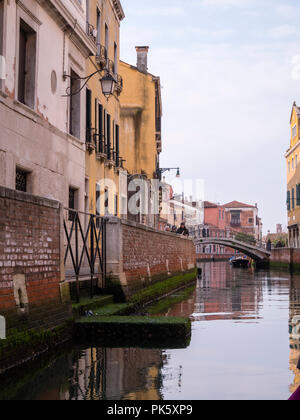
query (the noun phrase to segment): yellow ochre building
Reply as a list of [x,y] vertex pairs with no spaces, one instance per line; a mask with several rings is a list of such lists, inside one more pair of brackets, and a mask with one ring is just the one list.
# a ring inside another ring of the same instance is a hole
[[[125,159],[124,166],[128,175],[128,183],[133,179],[142,179],[148,186],[147,191],[148,197],[145,197],[150,204],[154,193],[151,189],[151,180],[159,178],[159,156],[162,150],[161,126],[162,108],[160,78],[153,75],[148,72],[148,55],[149,47],[145,46],[136,47],[137,55],[137,67],[121,61],[120,66],[120,72],[124,82],[124,86],[122,94],[120,98],[121,104],[121,132],[122,140],[120,143],[120,153]],[[128,218],[154,227],[158,227],[158,215],[155,216],[150,208],[149,214],[144,214],[141,212],[137,215],[132,215],[128,211]]]
[[[131,218],[128,209],[128,184],[132,178],[140,178],[149,183],[149,195],[151,200],[151,184],[150,180],[157,177],[159,164],[159,154],[161,150],[161,120],[162,112],[160,79],[148,73],[147,58],[149,47],[137,47],[137,66],[135,67],[120,61],[120,25],[125,15],[119,0],[90,0],[88,4],[87,31],[97,45],[97,56],[87,58],[87,71],[89,75],[101,69],[101,72],[89,80],[86,87],[86,168],[85,191],[85,212],[100,215],[111,215],[126,218]],[[100,80],[105,74],[110,74],[115,80],[114,92],[108,99],[103,95]],[[141,213],[132,217],[135,221],[155,226],[157,221],[154,215],[145,215]]]
[[287,175],[287,201],[288,219],[289,241],[290,248],[300,248],[300,239],[299,235],[300,231],[300,167],[299,163],[300,157],[300,133],[299,129],[300,109],[294,101],[290,122],[291,130],[291,138],[290,147],[286,153]]
[[[88,4],[88,18],[87,29],[97,46],[97,56],[87,58],[87,70],[89,75],[99,70],[104,71],[89,80],[86,90],[86,169],[85,192],[85,212],[101,215],[107,213],[118,216],[119,212],[119,174],[122,169],[122,161],[119,153],[120,131],[120,104],[119,97],[122,91],[123,82],[119,74],[120,34],[120,24],[125,15],[119,0],[105,0],[100,2],[96,0],[90,0]],[[103,95],[99,79],[105,75],[107,71],[113,76],[116,81],[113,95],[108,99]],[[95,204],[101,200],[101,207]],[[112,181],[104,183],[103,179]]]

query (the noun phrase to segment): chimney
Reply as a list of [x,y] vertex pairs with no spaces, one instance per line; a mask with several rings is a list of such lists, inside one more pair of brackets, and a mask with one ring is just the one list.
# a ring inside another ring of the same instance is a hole
[[149,47],[147,46],[138,46],[136,47],[137,55],[137,67],[140,72],[147,73],[148,69],[147,62]]

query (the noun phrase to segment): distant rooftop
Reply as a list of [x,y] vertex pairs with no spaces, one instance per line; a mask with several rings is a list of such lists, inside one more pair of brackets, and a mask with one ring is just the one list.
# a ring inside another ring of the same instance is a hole
[[249,204],[242,203],[237,201],[233,201],[231,202],[226,204],[222,207],[229,208],[255,208],[257,207]]

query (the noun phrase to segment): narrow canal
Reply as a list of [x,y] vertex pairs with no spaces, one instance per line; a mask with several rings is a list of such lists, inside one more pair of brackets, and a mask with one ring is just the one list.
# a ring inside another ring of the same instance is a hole
[[188,316],[193,320],[193,334],[190,346],[186,349],[174,350],[149,350],[138,348],[126,348],[110,349],[96,348],[82,349],[76,348],[41,363],[28,373],[24,372],[17,380],[1,385],[0,379],[0,399],[110,399],[129,399],[133,400],[146,399],[181,399],[185,400],[202,399],[257,399],[286,400],[300,384],[300,372],[296,369],[300,354],[300,337],[296,328],[291,328],[300,314],[300,275],[291,275],[286,272],[233,269],[226,263],[206,263],[202,265],[204,275],[198,281],[197,288],[188,299],[171,307],[165,311],[165,315]]

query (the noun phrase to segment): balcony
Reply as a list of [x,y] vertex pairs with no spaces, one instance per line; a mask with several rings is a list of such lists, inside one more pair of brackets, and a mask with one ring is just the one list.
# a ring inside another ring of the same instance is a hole
[[[108,156],[107,150],[107,146],[104,140],[99,138],[97,141],[96,144],[97,144],[96,151],[96,157],[98,160],[103,161],[107,159],[107,154]],[[97,136],[99,137],[99,135]]]
[[97,47],[96,63],[98,64],[101,69],[105,68],[106,67],[107,59],[107,51],[104,45],[98,44]]
[[230,226],[233,228],[240,228],[241,226],[241,222],[236,221],[232,221]]
[[123,79],[120,75],[116,75],[116,87],[115,89],[118,95],[120,95],[122,93],[123,89]]
[[94,129],[92,129],[88,128],[87,130],[86,128],[86,150],[90,153],[92,153],[96,148],[95,136],[93,133]]
[[88,22],[87,23],[87,27],[86,31],[89,38],[95,43],[96,43],[97,39],[97,30],[93,25]]

